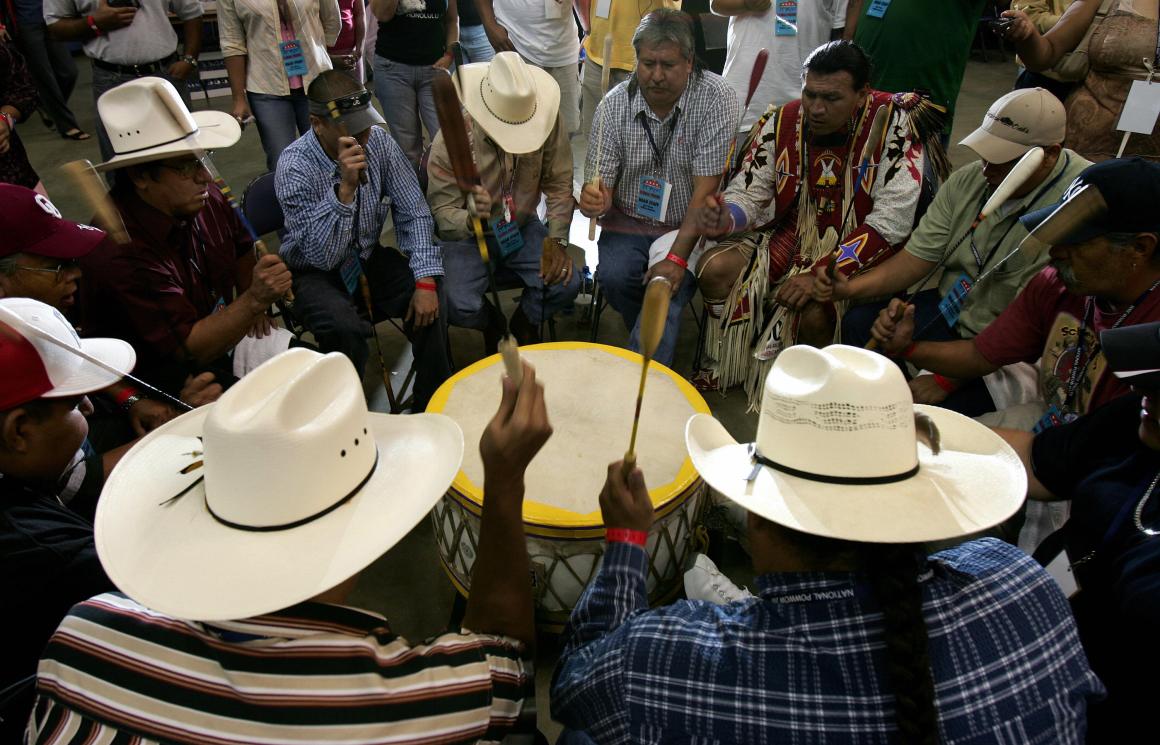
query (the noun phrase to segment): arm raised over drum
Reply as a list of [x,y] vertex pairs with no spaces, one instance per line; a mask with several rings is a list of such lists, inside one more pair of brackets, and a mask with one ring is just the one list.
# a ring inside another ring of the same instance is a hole
[[480,444],[484,473],[484,496],[477,558],[472,575],[471,590],[463,623],[472,632],[498,634],[520,640],[532,651],[535,641],[534,615],[530,581],[531,571],[523,525],[524,475],[529,464],[551,435],[542,386],[536,382],[534,368],[525,363],[522,385],[517,389],[511,378],[503,378],[503,394],[498,411],[484,431]]

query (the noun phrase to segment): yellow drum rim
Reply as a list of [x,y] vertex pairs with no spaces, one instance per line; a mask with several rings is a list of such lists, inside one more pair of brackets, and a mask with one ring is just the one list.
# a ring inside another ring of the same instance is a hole
[[[575,529],[603,530],[603,521],[599,509],[583,514],[526,499],[522,510],[525,524],[541,526],[545,529],[537,532],[556,537],[569,537]],[[650,488],[649,493],[655,509],[660,513],[671,503],[680,497],[700,480],[687,452],[674,481]],[[426,409],[427,413],[443,413],[454,387],[462,380],[501,362],[501,356],[497,354],[478,361],[455,374],[444,382],[432,396]],[[640,365],[642,356],[622,348],[588,342],[566,341],[530,345],[525,349],[540,351],[597,349]],[[691,406],[694,413],[711,413],[708,404],[696,389],[685,379],[664,365],[651,360],[649,368],[667,376],[677,387]],[[478,513],[482,508],[482,488],[471,480],[461,468],[451,486],[451,491],[472,503],[472,511]],[[631,421],[626,418],[625,435],[626,447]]]

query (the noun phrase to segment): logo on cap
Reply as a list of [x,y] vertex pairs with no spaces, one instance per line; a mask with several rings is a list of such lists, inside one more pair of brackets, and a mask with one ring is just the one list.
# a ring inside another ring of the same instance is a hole
[[1061,204],[1068,202],[1087,185],[1084,181],[1082,176],[1079,176],[1070,184],[1058,202]]
[[997,116],[988,111],[985,116],[998,123],[1016,130],[1025,134],[1031,133],[1028,127],[1018,124],[1010,116]]
[[62,219],[62,215],[52,202],[45,196],[37,192],[34,197],[35,202],[39,205],[44,212],[58,219]]

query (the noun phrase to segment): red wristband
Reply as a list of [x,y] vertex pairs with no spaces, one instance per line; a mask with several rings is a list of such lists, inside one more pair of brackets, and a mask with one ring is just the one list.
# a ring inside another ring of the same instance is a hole
[[435,282],[429,281],[416,281],[415,286],[417,289],[430,291],[433,292],[437,291],[437,286]]
[[139,391],[131,386],[126,385],[120,388],[114,396],[114,401],[118,407],[123,406],[126,401],[131,397],[139,395]]
[[621,542],[634,544],[643,547],[647,544],[648,533],[639,530],[619,528],[606,528],[606,542],[610,543]]
[[670,261],[678,265],[683,269],[688,269],[688,264],[687,260],[671,252],[666,256],[666,260]]
[[954,382],[939,374],[933,374],[934,381],[941,389],[948,393],[953,393],[957,388]]
[[102,32],[96,23],[94,18],[91,14],[86,17],[86,22],[90,29],[91,29],[95,36],[101,36]]
[[916,347],[916,342],[912,342],[898,355],[903,359],[909,359],[913,354]]

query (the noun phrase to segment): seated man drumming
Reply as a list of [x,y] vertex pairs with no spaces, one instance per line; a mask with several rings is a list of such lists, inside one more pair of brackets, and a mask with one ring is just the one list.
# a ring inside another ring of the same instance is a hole
[[[442,132],[433,139],[428,168],[428,199],[442,242],[445,271],[455,280],[448,293],[448,323],[484,331],[487,354],[494,353],[505,323],[485,295],[489,278],[473,234],[470,208],[483,220],[489,256],[498,281],[515,276],[526,289],[510,321],[510,330],[521,345],[540,341],[537,324],[571,304],[579,291],[581,279],[566,251],[573,212],[571,149],[559,109],[559,86],[548,73],[523,61],[515,52],[501,52],[489,63],[466,64],[458,72],[459,96],[466,111],[473,158],[483,186],[476,186],[469,200],[458,186]],[[542,193],[547,202],[547,227],[536,214]]]
[[[364,374],[369,352],[366,339],[375,332],[372,323],[391,317],[403,317],[417,365],[413,408],[422,411],[432,393],[451,373],[444,296],[442,255],[433,238],[434,224],[413,168],[388,132],[377,126],[384,120],[370,104],[370,94],[348,75],[337,71],[325,71],[312,82],[307,92],[312,129],[285,149],[278,162],[275,188],[285,215],[286,235],[279,251],[294,271],[295,314],[313,334],[322,351],[341,351],[351,359],[360,375]],[[390,215],[400,242],[399,250],[381,246],[378,239]]]
[[[699,259],[698,279],[712,318],[705,343],[710,366],[693,376],[702,389],[727,388],[743,380],[751,402],[757,400],[766,373],[779,350],[799,342],[817,346],[829,343],[834,337],[835,309],[810,300],[813,273],[822,269],[851,275],[884,260],[907,237],[912,227],[922,185],[924,141],[937,133],[942,121],[933,108],[915,95],[894,95],[869,89],[870,60],[853,42],[835,41],[815,49],[802,66],[802,98],[771,110],[756,124],[742,153],[740,169],[722,196],[711,195],[703,201],[699,225],[707,237],[730,236]],[[878,110],[886,110],[889,122],[876,151],[865,153]],[[863,154],[876,167],[860,169]]]

